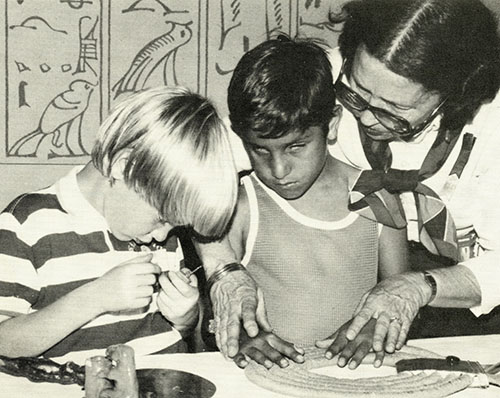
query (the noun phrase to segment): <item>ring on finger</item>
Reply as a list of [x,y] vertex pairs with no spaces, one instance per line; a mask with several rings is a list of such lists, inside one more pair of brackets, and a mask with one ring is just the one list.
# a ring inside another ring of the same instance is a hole
[[404,324],[403,323],[402,320],[398,317],[396,316],[394,316],[390,318],[390,322],[393,323],[391,322],[396,322],[400,325]]

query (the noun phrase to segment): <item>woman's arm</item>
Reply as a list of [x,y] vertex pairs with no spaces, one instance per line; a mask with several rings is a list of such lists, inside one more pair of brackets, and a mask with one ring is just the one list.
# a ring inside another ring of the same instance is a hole
[[410,270],[408,249],[407,234],[407,228],[399,229],[383,226],[379,238],[379,280],[385,279],[393,275],[408,271]]
[[[259,326],[266,331],[270,331],[271,327],[268,322],[262,293],[249,273],[244,271],[234,271],[226,274],[211,287],[210,295],[213,305],[217,345],[225,356],[233,357],[239,352],[240,327],[241,323],[250,337],[255,337],[259,331]],[[250,220],[250,210],[245,188],[241,186],[239,192],[238,202],[233,221],[227,235],[223,237],[220,241],[207,243],[194,242],[195,246],[204,266],[208,280],[213,273],[227,264],[241,261],[245,253],[245,248]]]
[[426,279],[423,272],[409,272],[393,276],[382,281],[364,296],[358,308],[357,313],[346,334],[348,340],[354,340],[359,332],[370,319],[377,318],[373,341],[373,348],[377,351],[385,350],[391,352],[402,347],[406,339],[410,327],[420,308],[428,304],[437,307],[454,307],[469,308],[479,304],[481,300],[481,291],[478,283],[473,273],[462,264],[447,268],[434,269],[428,272],[435,281],[436,289],[434,298],[433,286]]

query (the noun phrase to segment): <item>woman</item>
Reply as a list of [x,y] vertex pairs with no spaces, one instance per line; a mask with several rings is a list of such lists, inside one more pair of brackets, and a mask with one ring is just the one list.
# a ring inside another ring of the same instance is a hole
[[[412,245],[414,270],[434,269],[428,272],[405,275],[384,282],[372,291],[348,332],[351,341],[362,326],[372,317],[378,317],[374,348],[379,351],[387,334],[386,350],[390,352],[404,343],[410,326],[419,308],[429,303],[434,306],[472,308],[476,315],[485,314],[500,303],[500,298],[491,282],[499,279],[495,266],[498,260],[499,230],[496,222],[500,217],[494,206],[499,168],[495,153],[500,147],[496,126],[500,117],[500,99],[495,99],[499,86],[499,56],[500,48],[496,21],[491,13],[480,1],[470,0],[422,1],[364,0],[347,3],[344,8],[345,26],[339,43],[347,78],[337,83],[337,96],[356,119],[360,133],[354,137],[343,128],[334,154],[366,169],[418,169],[418,184],[408,188],[397,176],[385,186],[387,190],[398,193],[407,219],[409,240],[421,243]],[[366,198],[374,212],[386,210],[396,225],[400,214],[394,209],[377,209],[373,194]],[[457,333],[480,333],[485,323],[471,321]],[[439,312],[452,323],[454,316],[469,317],[466,312]],[[387,183],[374,187],[354,187],[354,191],[371,192]],[[424,328],[431,318],[423,316],[420,323]],[[435,267],[457,263],[461,265],[444,269]],[[367,173],[367,181],[377,178],[375,173]],[[422,210],[429,210],[429,202],[435,207],[430,214]],[[443,202],[447,211],[434,205]],[[404,179],[412,179],[411,175],[404,173]],[[378,197],[384,197],[384,191],[378,191]],[[422,246],[436,255],[428,255]],[[359,202],[352,207],[363,207]],[[451,333],[441,328],[440,333]]]
[[[343,10],[344,29],[339,41],[340,55],[332,51],[332,63],[337,80],[337,97],[345,109],[337,141],[331,149],[333,155],[367,171],[353,188],[351,194],[351,209],[398,228],[407,227],[414,254],[413,268],[417,270],[433,269],[392,278],[375,287],[363,302],[359,313],[346,332],[351,341],[371,318],[377,318],[374,348],[380,350],[387,334],[386,350],[391,351],[404,342],[410,326],[420,307],[427,305],[472,308],[477,315],[488,312],[500,302],[500,295],[494,287],[500,276],[495,267],[499,259],[500,233],[500,212],[494,204],[495,194],[500,188],[500,163],[496,160],[500,142],[497,125],[500,120],[500,41],[497,34],[497,23],[491,12],[478,0],[358,0],[347,3]],[[225,273],[214,285],[212,296],[216,302],[222,349],[231,354],[235,352],[240,318],[249,334],[256,333],[255,307],[260,324],[266,325],[257,288],[243,271]],[[336,352],[347,343],[344,328],[329,351]],[[355,354],[358,344],[352,343],[347,346],[347,356]],[[217,267],[215,260],[207,272]],[[446,269],[435,266],[454,265]]]

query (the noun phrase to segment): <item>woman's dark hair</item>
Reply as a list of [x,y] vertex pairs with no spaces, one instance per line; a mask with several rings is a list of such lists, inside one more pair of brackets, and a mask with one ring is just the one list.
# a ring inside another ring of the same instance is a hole
[[228,90],[228,108],[232,128],[240,137],[251,131],[259,132],[263,138],[278,138],[292,131],[303,131],[312,126],[321,126],[326,130],[334,113],[335,99],[331,67],[325,51],[319,44],[307,39],[292,39],[280,34],[277,39],[271,39],[260,44],[245,54],[238,63],[234,71]]
[[497,30],[497,19],[489,9],[479,0],[355,0],[345,4],[340,15],[330,14],[331,22],[344,22],[343,32],[339,38],[340,51],[346,62],[346,73],[349,75],[355,53],[361,45],[369,54],[385,64],[389,70],[422,85],[426,90],[439,93],[442,99],[447,99],[442,109],[443,116],[442,127],[451,129],[460,128],[466,123],[471,121],[482,104],[489,102],[494,98],[500,86],[500,40]]

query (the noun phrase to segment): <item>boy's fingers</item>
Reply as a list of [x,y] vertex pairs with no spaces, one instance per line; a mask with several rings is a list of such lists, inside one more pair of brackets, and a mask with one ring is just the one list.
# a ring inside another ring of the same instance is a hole
[[151,297],[154,291],[153,287],[150,285],[145,285],[137,288],[135,292],[137,298],[144,298]]
[[341,332],[339,334],[339,330],[334,333],[327,339],[316,342],[316,346],[320,348],[326,348],[325,355],[326,359],[331,359],[340,352],[342,348],[346,345],[348,341],[345,336],[345,333]]
[[266,355],[265,355],[259,350],[254,347],[252,347],[248,349],[247,356],[254,360],[255,361],[259,364],[264,366],[269,369],[273,366],[273,362],[268,359]]
[[352,369],[356,369],[370,351],[371,347],[371,346],[370,342],[364,341],[357,348],[349,363],[349,368]]
[[358,347],[358,343],[355,341],[349,341],[345,346],[339,354],[339,356],[337,362],[338,366],[343,367],[346,365],[353,356],[356,351]]
[[319,348],[327,348],[331,345],[333,344],[334,340],[330,338],[323,340],[319,340],[315,342],[315,346]]
[[325,356],[327,359],[331,359],[341,352],[346,346],[349,342],[350,341],[345,338],[345,336],[337,336],[337,338],[330,345],[327,349],[325,353]]
[[188,297],[192,296],[194,291],[196,287],[189,284],[189,280],[185,276],[185,275],[179,272],[168,271],[167,274],[168,278],[177,291],[183,295],[183,296]]
[[198,285],[198,281],[196,275],[190,270],[191,269],[183,267],[185,268],[181,268],[179,273],[178,274],[181,279],[186,283],[191,285],[192,286],[197,287]]
[[[281,358],[279,365],[283,367],[288,366],[288,362],[283,356],[291,359],[295,362],[300,363],[304,362],[303,352],[299,352],[292,344],[285,341],[274,335],[270,340],[269,344],[274,348],[275,352],[279,354]],[[277,364],[279,362],[273,361]]]
[[239,353],[235,356],[234,356],[233,360],[237,365],[239,367],[243,369],[248,365],[248,362],[243,354]]
[[285,357],[281,352],[270,345],[269,345],[264,348],[264,355],[274,363],[283,368],[288,366],[289,364],[288,360]]

